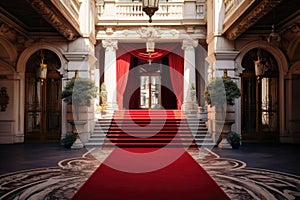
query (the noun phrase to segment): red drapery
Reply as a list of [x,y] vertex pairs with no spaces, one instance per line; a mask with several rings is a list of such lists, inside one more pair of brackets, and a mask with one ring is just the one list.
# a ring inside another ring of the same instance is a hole
[[138,50],[134,50],[130,52],[133,55],[138,58],[142,60],[148,61],[151,60],[151,61],[161,58],[165,56],[169,53],[169,51],[160,49],[156,49],[155,52],[154,52],[150,54],[146,52],[145,51],[144,53],[145,49],[142,49]]
[[142,46],[138,47],[137,45],[123,44],[117,60],[117,102],[120,109],[123,109],[123,95],[126,87],[130,65],[130,54],[138,58],[146,61],[159,59],[169,54],[170,75],[173,89],[177,99],[177,108],[181,110],[181,105],[183,101],[183,81],[184,61],[182,56],[176,54],[169,51],[175,50],[178,45],[176,44],[169,44],[159,45],[155,50],[155,52],[151,53],[151,59],[146,51]]
[[145,44],[137,44],[133,45],[129,44],[124,44],[120,45],[120,53],[125,53],[127,52],[136,57],[142,60],[148,61],[151,60],[155,60],[163,57],[167,55],[169,52],[174,50],[178,45],[178,44],[174,43],[176,44],[160,44],[156,45],[155,52],[154,52],[150,54],[147,51],[146,53]]
[[117,77],[117,104],[119,105],[119,109],[123,109],[123,96],[126,86],[128,80],[128,76],[130,64],[130,58],[131,58],[130,54],[123,54],[117,58],[116,66],[117,70],[116,69]]
[[175,93],[177,100],[177,108],[180,109],[183,101],[183,82],[184,64],[184,59],[180,56],[177,55],[173,53],[171,53],[170,52],[169,57],[170,75],[173,89]]

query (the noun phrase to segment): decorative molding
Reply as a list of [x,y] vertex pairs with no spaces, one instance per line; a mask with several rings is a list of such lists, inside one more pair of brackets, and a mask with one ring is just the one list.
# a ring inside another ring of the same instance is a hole
[[15,29],[7,25],[6,23],[1,23],[0,21],[0,36],[2,36],[13,44],[19,52],[23,51],[26,48],[32,45],[34,41],[33,40],[29,38],[24,36],[23,34],[19,32]]
[[152,41],[161,37],[161,33],[162,34],[159,28],[153,27],[142,27],[140,28],[136,31],[140,37],[148,40]]
[[118,40],[111,39],[107,39],[102,41],[102,45],[106,50],[107,51],[111,50],[112,51],[117,50],[118,48]]
[[70,53],[66,53],[64,54],[65,58],[69,61],[83,61],[87,59],[88,55],[88,53],[84,52],[68,52]]
[[300,61],[299,61],[295,63],[290,67],[288,74],[300,74]]
[[66,39],[71,41],[76,39],[81,36],[80,35],[79,31],[69,23],[68,22],[65,18],[58,13],[53,11],[53,7],[52,9],[44,2],[40,0],[32,0],[31,3],[31,5],[35,10],[38,13],[49,23],[66,38]]
[[195,49],[198,45],[198,40],[187,39],[183,39],[182,44],[182,49],[186,51],[187,50],[194,50],[194,47]]
[[236,63],[234,64],[235,66],[235,70],[234,68],[235,74],[236,76],[240,76],[243,72],[245,69],[246,68],[243,68],[238,62],[234,62]]
[[244,16],[245,17],[240,17],[236,19],[234,23],[229,27],[223,29],[227,30],[223,33],[225,35],[227,39],[232,40],[234,40],[242,34],[249,28],[253,25],[260,19],[264,16],[282,1],[283,0],[262,0],[255,8],[251,8],[251,13],[250,11],[246,11],[243,13],[249,13]]
[[239,53],[239,51],[227,51],[217,50],[213,53],[215,54],[215,58],[218,60],[234,60]]

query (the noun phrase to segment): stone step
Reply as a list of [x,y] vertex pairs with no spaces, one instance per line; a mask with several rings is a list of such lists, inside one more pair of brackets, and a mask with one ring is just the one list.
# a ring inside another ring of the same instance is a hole
[[117,146],[122,147],[179,147],[184,147],[213,146],[215,145],[210,134],[208,134],[205,122],[194,118],[185,118],[181,111],[175,111],[167,110],[165,113],[161,111],[130,110],[128,111],[115,111],[113,119],[100,119],[96,122],[93,133],[90,138],[88,143],[84,145],[88,148],[95,147],[109,148]]

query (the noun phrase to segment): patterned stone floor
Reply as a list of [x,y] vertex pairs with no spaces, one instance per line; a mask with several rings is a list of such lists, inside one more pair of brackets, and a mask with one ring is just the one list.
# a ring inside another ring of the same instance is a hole
[[[5,174],[0,176],[0,199],[31,199],[35,200],[40,199],[70,199],[76,191],[88,178],[93,172],[105,159],[109,155],[111,151],[107,150],[92,149],[91,151],[86,153],[81,157],[66,159],[59,162],[57,167],[34,169]],[[203,149],[200,151],[189,151],[190,155],[203,167],[228,195],[232,199],[244,200],[245,199],[252,199],[267,200],[278,199],[283,200],[300,199],[300,177],[295,175],[262,169],[254,168],[248,168],[244,162],[232,159],[222,158],[208,149]]]

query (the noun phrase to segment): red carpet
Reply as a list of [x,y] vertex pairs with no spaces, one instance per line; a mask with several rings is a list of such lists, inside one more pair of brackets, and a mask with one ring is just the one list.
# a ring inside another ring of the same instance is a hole
[[185,118],[181,111],[161,110],[154,111],[140,110],[131,110],[129,111],[116,111],[108,132],[106,136],[110,142],[110,146],[105,143],[101,148],[115,148],[112,152],[87,181],[77,192],[72,199],[76,200],[96,199],[149,200],[165,199],[180,200],[206,199],[217,200],[229,199],[227,196],[205,171],[182,147],[187,147],[196,146]]
[[[162,152],[157,153],[155,149],[151,149],[154,153],[153,158],[147,156],[150,149],[125,149],[129,151],[140,152],[138,153],[131,153],[118,148],[113,151],[111,155],[107,158],[106,162],[99,167],[82,187],[77,192],[73,197],[72,200],[98,199],[102,199],[106,200],[111,199],[136,200],[155,200],[159,199],[186,200],[200,199],[207,200],[207,199],[216,200],[229,199],[228,197],[203,169],[199,165],[184,149],[166,149]],[[136,170],[138,172],[144,169],[147,171],[158,167],[178,156],[182,155],[169,165],[155,171],[140,173],[126,172],[117,170],[113,168],[121,169],[127,171],[132,171]]]
[[[165,147],[184,148],[198,148],[184,114],[179,110],[119,110],[114,113],[113,119],[110,123],[105,142],[102,148],[109,148],[117,146],[121,148],[161,148]],[[196,120],[194,124],[199,126],[200,122]]]

